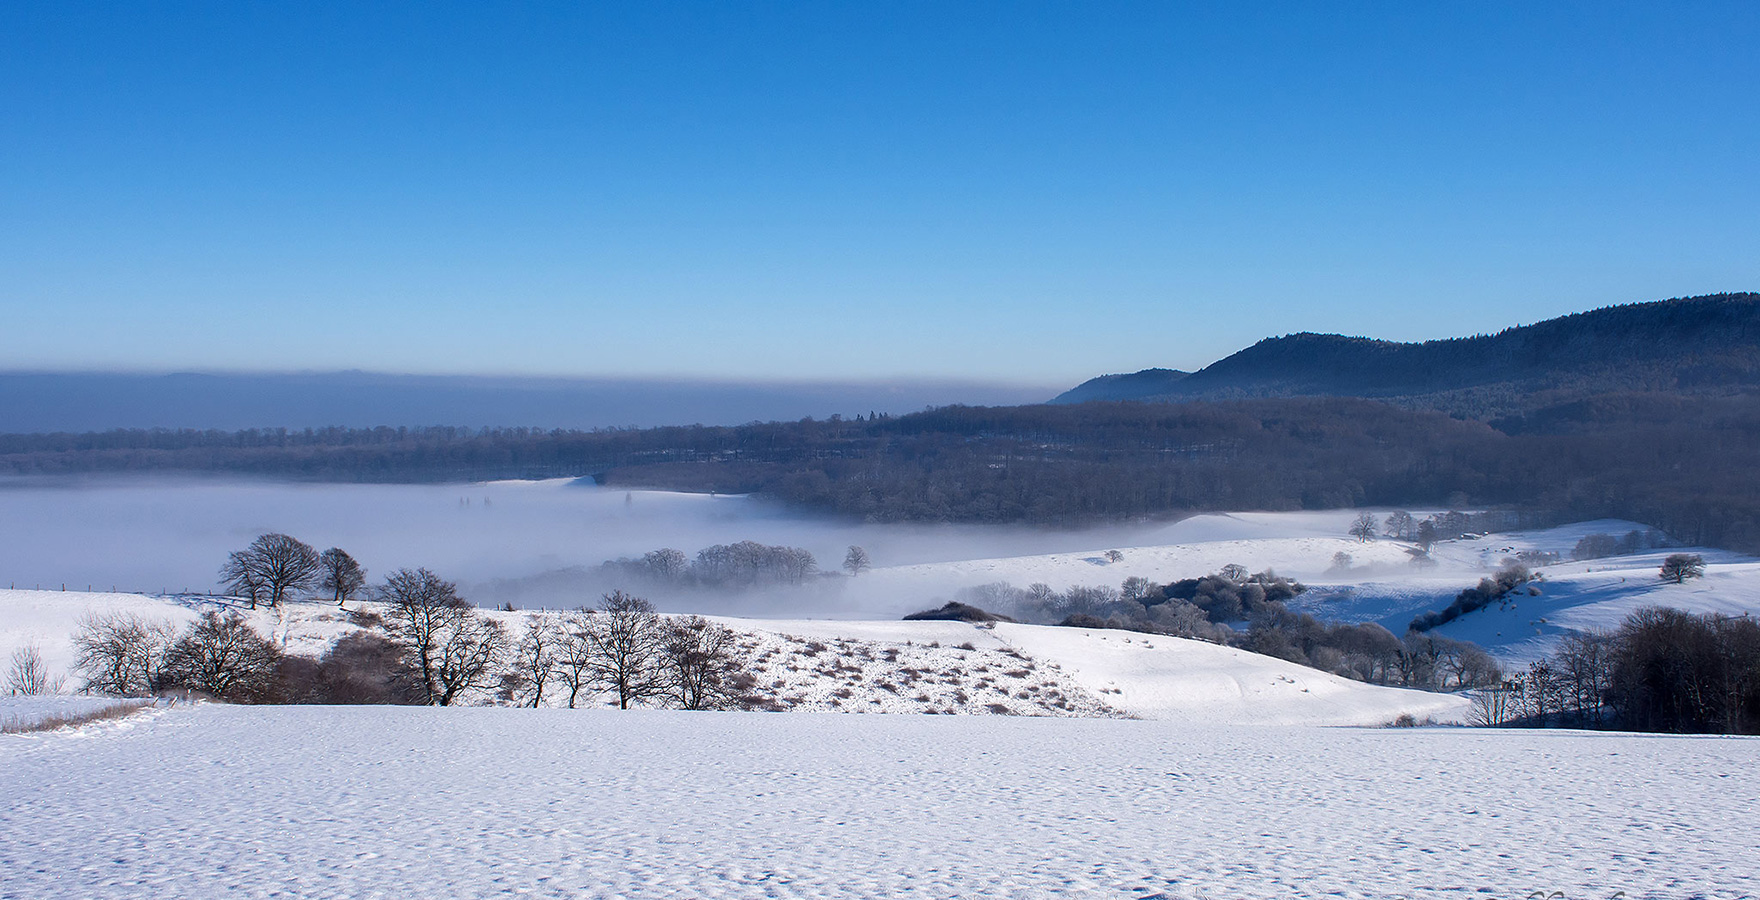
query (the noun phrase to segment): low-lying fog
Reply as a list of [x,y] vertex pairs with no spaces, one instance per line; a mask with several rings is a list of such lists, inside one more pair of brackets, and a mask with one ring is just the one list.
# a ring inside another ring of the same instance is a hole
[[[1076,532],[977,526],[876,525],[803,518],[749,498],[619,490],[568,480],[436,485],[338,485],[158,478],[148,480],[0,481],[0,586],[166,592],[216,590],[216,573],[228,555],[269,530],[291,534],[318,549],[341,546],[368,568],[371,582],[398,568],[425,566],[458,583],[469,599],[480,605],[571,607],[593,603],[608,585],[588,571],[606,561],[669,546],[693,558],[703,547],[746,540],[809,549],[822,570],[837,574],[850,544],[865,547],[875,568],[1180,541],[1181,526],[1159,523]],[[924,607],[941,586],[884,587],[885,580],[827,577],[800,588],[776,588],[739,594],[703,591],[654,597],[663,610],[809,617],[889,616]],[[1096,584],[1117,581],[1111,574],[1096,572]]]

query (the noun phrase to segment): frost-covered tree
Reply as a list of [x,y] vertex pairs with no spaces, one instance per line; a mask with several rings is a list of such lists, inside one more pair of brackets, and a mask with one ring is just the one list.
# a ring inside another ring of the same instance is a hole
[[1410,540],[1416,526],[1414,518],[1408,511],[1396,511],[1388,516],[1383,524],[1384,532],[1387,536],[1399,540]]
[[863,547],[851,545],[843,562],[843,567],[852,577],[857,576],[869,569],[871,565],[868,553]]
[[1348,533],[1360,542],[1370,542],[1376,539],[1378,532],[1376,518],[1371,514],[1366,512],[1361,514],[1352,522]]

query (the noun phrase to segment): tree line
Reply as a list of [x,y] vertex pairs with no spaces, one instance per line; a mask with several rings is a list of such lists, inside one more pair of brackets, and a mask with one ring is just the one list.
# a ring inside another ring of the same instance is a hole
[[915,615],[920,618],[957,617],[976,621],[999,614],[1015,621],[1076,627],[1120,629],[1198,639],[1259,653],[1368,683],[1447,691],[1500,683],[1504,675],[1492,657],[1475,644],[1417,631],[1398,637],[1382,625],[1328,623],[1289,609],[1286,602],[1306,591],[1305,586],[1267,571],[1249,574],[1243,566],[1229,565],[1215,573],[1159,585],[1139,577],[1128,578],[1119,586],[1075,586],[1060,592],[1038,582],[1024,589],[1002,582],[962,589],[948,607]]
[[525,614],[520,634],[511,634],[503,621],[474,607],[458,594],[456,585],[423,568],[397,570],[367,589],[364,569],[336,547],[322,553],[287,535],[272,532],[230,556],[221,571],[223,585],[250,604],[280,605],[299,591],[317,588],[340,605],[360,594],[372,604],[347,613],[360,629],[341,638],[320,658],[294,657],[254,630],[239,611],[206,610],[184,629],[127,613],[87,616],[73,638],[84,691],[121,696],[141,696],[177,691],[251,703],[399,703],[450,706],[466,697],[492,696],[506,703],[535,707],[563,696],[571,709],[583,699],[609,692],[626,709],[634,703],[693,709],[748,707],[762,704],[732,631],[697,617],[661,617],[646,600],[618,591],[606,595],[596,608]]
[[1580,727],[1682,733],[1760,734],[1760,623],[1750,617],[1692,613],[1665,607],[1646,607],[1631,614],[1615,631],[1576,633],[1566,636],[1555,653],[1505,680],[1474,693],[1474,724]]
[[1760,397],[1618,394],[1576,399],[1491,425],[1357,398],[1291,398],[1163,404],[1102,402],[996,408],[951,406],[905,416],[593,431],[434,428],[211,431],[119,431],[81,435],[0,435],[0,471],[23,474],[182,470],[343,481],[413,482],[509,477],[589,476],[616,486],[763,494],[800,510],[878,521],[1008,522],[1066,526],[1222,509],[1308,509],[1374,506],[1509,507],[1545,524],[1613,516],[1647,522],[1690,544],[1760,551]]

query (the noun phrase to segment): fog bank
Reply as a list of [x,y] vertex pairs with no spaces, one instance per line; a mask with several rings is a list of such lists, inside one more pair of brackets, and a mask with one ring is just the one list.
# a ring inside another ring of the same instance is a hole
[[[876,568],[1080,550],[1117,543],[1129,544],[1165,525],[1059,532],[1009,527],[862,524],[797,517],[752,498],[618,490],[570,480],[436,485],[336,485],[169,478],[138,479],[104,478],[73,481],[22,479],[0,481],[0,586],[167,592],[212,590],[225,557],[265,531],[286,532],[320,549],[341,546],[366,566],[373,581],[398,568],[425,566],[460,584],[474,603],[569,607],[592,603],[609,585],[588,572],[605,561],[671,546],[692,557],[705,546],[746,541],[806,548],[822,569],[836,574],[850,544],[866,547]],[[870,579],[812,578],[804,587],[776,587],[745,593],[698,591],[655,596],[663,606],[681,611],[804,616],[890,615],[917,607],[931,587],[863,591]]]

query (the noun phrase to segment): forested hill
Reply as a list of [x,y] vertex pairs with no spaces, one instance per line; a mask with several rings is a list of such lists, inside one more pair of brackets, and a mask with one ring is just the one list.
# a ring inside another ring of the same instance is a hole
[[1374,398],[1476,419],[1515,415],[1584,395],[1617,392],[1724,394],[1760,388],[1760,293],[1734,293],[1610,307],[1473,337],[1410,344],[1308,332],[1265,340],[1189,375],[1160,369],[1093,379],[1056,398],[1058,404],[1098,400],[1182,400],[1260,397],[1339,396]]
[[1184,403],[1094,403],[991,408],[949,407],[904,416],[581,432],[520,429],[401,428],[244,431],[121,431],[87,434],[0,435],[0,491],[22,476],[176,472],[364,482],[464,481],[497,478],[587,476],[612,487],[759,493],[799,510],[877,521],[1016,523],[1068,526],[1214,510],[1375,507],[1511,507],[1567,522],[1611,517],[1645,522],[1689,543],[1760,553],[1760,393],[1726,397],[1649,394],[1608,395],[1542,410],[1523,418],[1488,424],[1356,398],[1286,398]]

